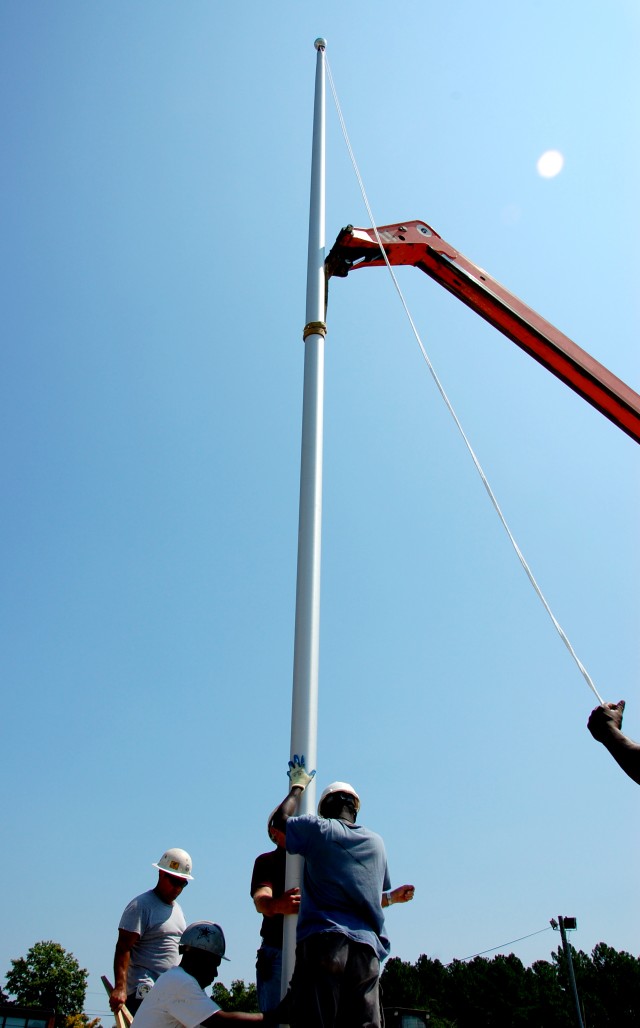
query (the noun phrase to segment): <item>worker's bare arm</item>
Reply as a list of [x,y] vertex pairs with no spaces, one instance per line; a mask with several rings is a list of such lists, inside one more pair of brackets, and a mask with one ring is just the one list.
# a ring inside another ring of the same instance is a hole
[[610,703],[599,706],[592,711],[587,726],[593,737],[604,745],[625,773],[636,783],[640,785],[640,746],[622,733],[621,728],[625,705],[625,701],[621,700],[616,704]]
[[138,933],[128,931],[120,928],[116,945],[114,959],[114,971],[115,983],[109,1001],[111,1010],[115,1013],[126,1003],[127,995],[126,991],[127,973],[130,960],[131,950],[140,938]]
[[277,830],[284,832],[286,831],[286,823],[289,817],[295,816],[298,810],[299,800],[304,790],[301,786],[294,785],[280,805],[272,817],[272,823]]
[[300,905],[301,891],[296,887],[286,890],[281,896],[273,898],[272,887],[264,885],[255,891],[252,898],[257,911],[264,916],[270,917],[279,914],[288,915],[297,913]]

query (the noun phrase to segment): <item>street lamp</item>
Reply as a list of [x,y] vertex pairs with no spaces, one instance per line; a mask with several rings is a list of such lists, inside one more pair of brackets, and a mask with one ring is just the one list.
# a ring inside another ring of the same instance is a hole
[[564,917],[559,915],[557,922],[553,917],[550,921],[552,928],[560,931],[563,948],[568,967],[570,984],[574,998],[577,1018],[578,1028],[584,1028],[584,1024],[581,1011],[574,971],[571,952],[571,948],[567,941],[566,931],[575,931],[577,928],[577,919],[574,917]]

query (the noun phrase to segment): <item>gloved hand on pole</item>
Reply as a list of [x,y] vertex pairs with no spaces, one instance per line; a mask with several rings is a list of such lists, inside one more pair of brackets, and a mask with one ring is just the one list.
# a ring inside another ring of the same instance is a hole
[[279,806],[270,817],[270,825],[278,831],[285,832],[286,828],[286,820],[297,813],[300,798],[302,793],[316,775],[316,770],[306,771],[304,755],[294,754],[293,758],[289,760],[287,773],[290,783],[290,789],[288,794]]
[[290,781],[291,787],[299,787],[303,790],[307,787],[316,774],[315,770],[307,772],[305,765],[305,756],[294,754],[293,759],[288,761],[288,769],[287,774]]

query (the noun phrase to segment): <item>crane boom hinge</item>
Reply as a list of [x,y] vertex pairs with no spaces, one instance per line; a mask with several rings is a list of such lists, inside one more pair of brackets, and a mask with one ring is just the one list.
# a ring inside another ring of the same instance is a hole
[[494,279],[449,244],[424,222],[413,221],[370,229],[362,229],[349,225],[341,231],[325,262],[327,277],[346,277],[353,269],[389,265],[416,266],[505,335],[637,442],[640,443],[640,395]]

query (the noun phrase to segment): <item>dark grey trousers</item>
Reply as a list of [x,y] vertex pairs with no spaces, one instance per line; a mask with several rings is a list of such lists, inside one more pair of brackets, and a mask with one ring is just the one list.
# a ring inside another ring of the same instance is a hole
[[295,967],[291,985],[291,1028],[382,1028],[379,995],[379,960],[371,947],[351,940],[341,933],[332,931],[314,934],[297,945]]

